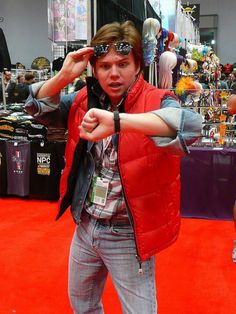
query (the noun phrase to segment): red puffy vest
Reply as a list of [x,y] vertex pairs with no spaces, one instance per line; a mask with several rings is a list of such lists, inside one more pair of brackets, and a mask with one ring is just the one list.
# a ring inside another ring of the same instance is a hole
[[[180,216],[179,212],[180,202],[180,158],[166,153],[164,149],[156,147],[155,143],[148,137],[139,133],[123,132],[119,133],[118,156],[118,161],[123,188],[128,208],[132,216],[136,243],[138,254],[141,260],[145,260],[154,254],[168,246],[177,239],[180,225]],[[86,89],[82,89],[78,94],[70,111],[68,125],[68,137],[65,156],[66,158],[66,165],[62,175],[60,189],[60,205],[67,190],[68,176],[72,167],[74,150],[79,140],[79,126],[87,107],[87,96]],[[158,89],[146,82],[141,74],[127,95],[124,107],[126,113],[141,113],[159,109],[162,98],[170,92]]]

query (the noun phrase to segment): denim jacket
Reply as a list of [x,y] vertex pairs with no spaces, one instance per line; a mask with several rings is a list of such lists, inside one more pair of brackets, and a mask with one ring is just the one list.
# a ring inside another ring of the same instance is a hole
[[[202,127],[202,117],[198,113],[191,109],[186,108],[182,108],[178,101],[174,97],[168,96],[162,100],[160,109],[153,111],[153,113],[160,117],[168,125],[172,128],[177,131],[175,138],[154,136],[151,137],[157,146],[164,149],[172,154],[182,156],[189,153],[188,145],[190,145],[200,136]],[[62,125],[66,127],[70,108],[78,92],[63,95],[57,94],[52,97],[48,97],[43,99],[36,99],[37,94],[44,82],[39,82],[30,85],[30,94],[25,104],[25,110],[32,115],[33,115],[36,120],[41,121],[43,124],[58,125],[58,119],[54,119],[47,121],[46,117],[55,111],[60,110],[60,126]]]

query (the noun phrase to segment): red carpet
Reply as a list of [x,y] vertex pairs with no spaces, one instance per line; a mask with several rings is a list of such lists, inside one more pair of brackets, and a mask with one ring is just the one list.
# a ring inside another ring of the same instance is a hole
[[[72,313],[67,296],[67,260],[70,242],[75,227],[68,211],[58,222],[54,221],[57,209],[57,204],[53,202],[31,200],[13,199],[0,199],[0,314],[68,314]],[[157,281],[159,308],[159,314],[236,314],[236,265],[231,260],[231,255],[234,232],[232,221],[216,221],[193,219],[183,219],[179,240],[171,247],[158,255],[157,264]],[[104,297],[105,314],[120,314],[121,310],[115,291],[109,278],[106,287]]]

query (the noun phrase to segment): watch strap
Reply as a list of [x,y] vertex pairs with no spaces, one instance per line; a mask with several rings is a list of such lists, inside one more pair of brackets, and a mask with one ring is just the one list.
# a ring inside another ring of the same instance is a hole
[[114,126],[115,132],[115,133],[119,133],[120,131],[120,116],[118,111],[113,111]]

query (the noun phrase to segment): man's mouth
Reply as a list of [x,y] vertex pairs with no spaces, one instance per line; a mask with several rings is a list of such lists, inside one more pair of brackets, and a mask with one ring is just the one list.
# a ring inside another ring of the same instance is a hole
[[109,87],[114,88],[119,88],[123,85],[121,83],[117,83],[113,82],[115,83],[111,83],[110,82]]

